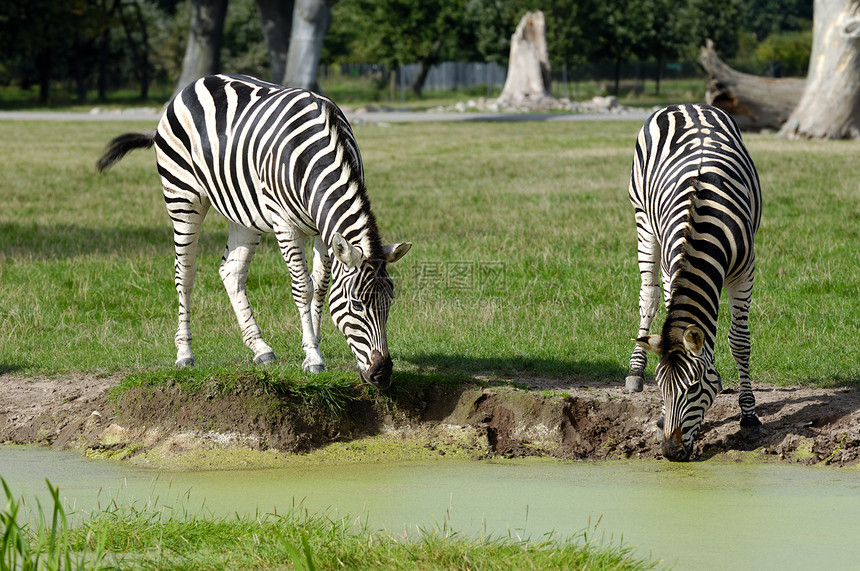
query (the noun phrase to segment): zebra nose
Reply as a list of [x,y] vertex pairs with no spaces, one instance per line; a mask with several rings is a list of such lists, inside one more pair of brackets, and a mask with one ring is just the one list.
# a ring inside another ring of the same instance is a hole
[[665,458],[671,461],[687,461],[691,455],[692,449],[685,446],[683,442],[681,428],[677,427],[668,438],[664,433],[662,444],[662,451]]
[[389,355],[385,355],[374,349],[371,354],[371,363],[367,370],[361,374],[363,380],[381,390],[389,389],[393,368],[393,364]]

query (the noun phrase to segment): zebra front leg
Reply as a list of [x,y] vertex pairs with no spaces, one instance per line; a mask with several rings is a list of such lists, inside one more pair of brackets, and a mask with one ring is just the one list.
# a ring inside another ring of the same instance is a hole
[[275,230],[280,250],[287,264],[291,276],[293,297],[298,309],[302,328],[302,348],[305,354],[305,358],[302,364],[303,370],[311,372],[320,372],[324,370],[324,362],[319,349],[318,327],[314,329],[313,316],[313,305],[314,289],[312,280],[308,270],[305,254],[305,248],[308,237],[288,224],[283,222],[276,225]]
[[261,240],[261,232],[231,222],[227,245],[219,267],[219,274],[227,292],[238,321],[244,344],[254,353],[254,362],[259,365],[277,361],[272,348],[262,338],[261,331],[255,319],[247,296],[246,287],[250,262]]
[[752,390],[749,372],[749,362],[751,343],[751,338],[748,326],[748,318],[753,282],[752,275],[747,279],[734,283],[726,287],[731,313],[731,322],[728,336],[728,340],[731,352],[737,364],[739,380],[739,395],[738,399],[741,412],[740,426],[747,436],[753,438],[758,437],[762,424],[755,411],[755,397]]
[[[167,201],[168,211],[173,221],[174,231],[175,261],[174,267],[175,285],[178,297],[178,327],[175,336],[175,344],[177,355],[175,363],[176,367],[181,368],[195,365],[194,357],[191,348],[192,335],[190,327],[191,298],[196,272],[196,254],[202,221],[205,217],[209,207],[208,201],[194,202],[183,200]],[[168,196],[169,189],[165,187],[165,196]],[[179,209],[176,213],[173,209]]]
[[[331,259],[328,252],[328,248],[319,235],[314,238],[314,247],[313,270],[311,278],[313,283],[313,295],[311,313],[311,320],[312,326],[317,348],[321,339],[321,327],[322,315],[325,298],[329,285],[331,269]],[[316,372],[324,370],[324,364],[320,363],[319,369]]]
[[[641,284],[639,299],[639,305],[640,319],[637,338],[642,338],[648,334],[659,304],[660,296],[659,274],[660,262],[660,254],[659,245],[655,237],[647,228],[647,223],[644,212],[636,212],[636,218],[638,233],[638,255]],[[625,392],[641,392],[644,387],[644,371],[647,361],[647,354],[646,349],[637,344],[630,358],[630,367],[625,380]]]

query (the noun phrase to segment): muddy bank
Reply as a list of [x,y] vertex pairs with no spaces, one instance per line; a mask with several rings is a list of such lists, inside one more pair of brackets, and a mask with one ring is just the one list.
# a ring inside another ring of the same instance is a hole
[[[234,394],[185,394],[178,385],[127,391],[116,403],[107,401],[107,391],[122,378],[72,375],[55,378],[25,378],[6,373],[0,376],[0,442],[83,448],[92,454],[128,459],[148,454],[179,455],[202,449],[236,449],[279,453],[308,452],[329,444],[382,435],[390,441],[419,442],[425,449],[443,454],[455,448],[477,459],[493,455],[514,456],[534,455],[570,459],[661,458],[655,423],[661,411],[657,387],[650,383],[642,394],[624,394],[623,383],[582,386],[549,379],[516,379],[518,386],[528,386],[528,391],[490,382],[458,387],[423,387],[388,398],[357,387],[355,397],[341,410],[296,402],[287,396],[268,393],[250,384]],[[763,430],[759,439],[750,443],[739,435],[737,393],[729,387],[708,411],[702,437],[697,441],[694,459],[745,459],[791,463],[854,466],[860,462],[860,391],[849,389],[819,389],[756,385],[755,390]]]

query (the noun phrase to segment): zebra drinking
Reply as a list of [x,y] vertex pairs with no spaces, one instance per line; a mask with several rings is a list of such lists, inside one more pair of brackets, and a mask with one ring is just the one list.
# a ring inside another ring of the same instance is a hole
[[[692,452],[692,443],[714,398],[722,390],[721,379],[714,365],[714,346],[721,289],[726,288],[732,320],[727,339],[739,373],[740,426],[751,434],[757,434],[761,423],[756,415],[749,375],[750,336],[748,320],[755,266],[753,239],[760,222],[761,194],[758,176],[735,123],[725,112],[707,105],[670,106],[654,113],[639,131],[628,194],[634,207],[638,239],[638,260],[641,279],[639,302],[640,318],[637,343],[631,357],[625,388],[630,392],[642,391],[647,349],[661,356],[656,368],[656,380],[663,398],[662,445],[664,456],[671,460],[687,460]],[[648,335],[659,301],[660,289],[658,271],[661,275],[667,316],[660,335]]]
[[[116,137],[96,165],[103,172],[133,149],[155,147],[165,202],[174,227],[175,283],[179,301],[179,322],[175,340],[178,367],[195,364],[191,349],[190,300],[196,272],[195,257],[201,225],[211,205],[229,220],[229,236],[219,271],[236,315],[245,345],[253,351],[256,364],[275,361],[274,352],[262,337],[246,295],[247,269],[264,232],[273,232],[290,271],[293,297],[300,314],[305,371],[319,372],[325,368],[319,349],[321,313],[331,277],[333,281],[329,301],[331,315],[355,356],[362,379],[380,388],[388,388],[393,368],[387,345],[386,323],[394,292],[385,264],[396,262],[410,249],[411,243],[383,245],[367,195],[360,153],[346,117],[333,102],[310,91],[288,88],[242,75],[218,75],[202,78],[183,89],[169,104],[154,133],[130,133]],[[313,270],[310,274],[304,250],[313,241]]]

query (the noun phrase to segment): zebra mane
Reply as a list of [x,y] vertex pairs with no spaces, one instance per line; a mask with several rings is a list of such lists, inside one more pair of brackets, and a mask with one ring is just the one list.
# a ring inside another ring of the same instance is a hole
[[[679,251],[675,265],[670,269],[672,277],[669,308],[675,307],[679,292],[687,288],[690,284],[686,276],[691,269],[690,259],[694,229],[694,224],[697,218],[697,210],[700,200],[700,193],[703,189],[702,183],[697,176],[684,181],[688,187],[684,209],[683,231],[677,247]],[[674,310],[669,312],[663,326],[662,341],[664,354],[668,354],[670,348],[680,341],[677,332],[677,319],[685,319],[687,311]]]
[[[349,176],[350,184],[354,184],[357,190],[357,194],[362,206],[362,211],[366,218],[366,223],[360,244],[356,244],[368,260],[381,260],[385,259],[383,244],[367,191],[357,146],[347,119],[337,105],[327,98],[319,97],[331,129],[336,139],[336,145],[342,148],[344,159],[349,170]],[[349,141],[353,141],[354,149],[349,148]]]

